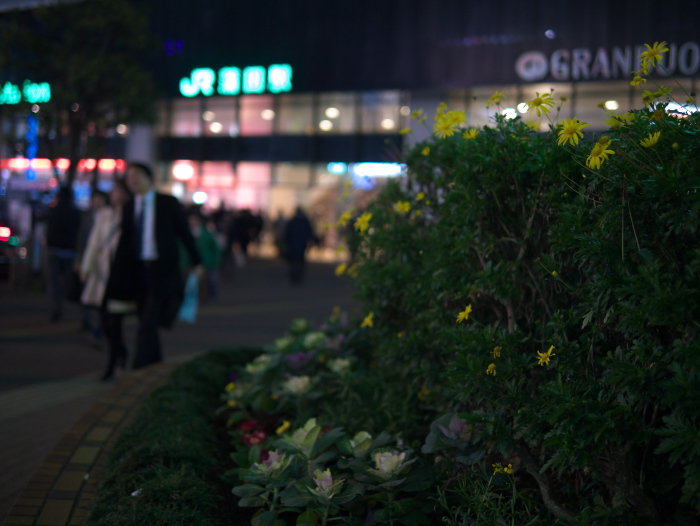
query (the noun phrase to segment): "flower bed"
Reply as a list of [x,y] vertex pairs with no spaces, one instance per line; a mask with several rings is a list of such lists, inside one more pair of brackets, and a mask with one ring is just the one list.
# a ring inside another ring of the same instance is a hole
[[[485,104],[495,108],[493,127],[465,128],[465,112],[439,106],[433,129],[435,137],[407,151],[408,176],[389,185],[366,210],[343,213],[340,226],[357,216],[354,226],[361,240],[355,261],[336,270],[352,277],[365,307],[362,317],[343,328],[336,318],[317,332],[300,325],[258,359],[241,368],[223,396],[238,467],[227,475],[242,506],[257,508],[254,524],[325,524],[331,520],[352,524],[555,524],[696,524],[700,513],[699,349],[700,285],[700,116],[692,93],[659,85],[640,91],[640,109],[619,113],[609,111],[605,135],[584,134],[587,124],[574,117],[558,122],[567,97],[538,92],[526,105],[541,122],[512,119],[499,105],[505,94],[496,92]],[[631,85],[656,83],[649,73],[659,62],[665,43],[649,45]],[[417,110],[412,117],[420,124],[426,118]],[[539,134],[545,118],[549,134]]]

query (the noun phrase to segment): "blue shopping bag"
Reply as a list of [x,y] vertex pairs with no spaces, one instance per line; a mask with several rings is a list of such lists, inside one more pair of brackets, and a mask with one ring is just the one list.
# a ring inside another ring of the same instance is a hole
[[191,323],[195,323],[198,306],[199,285],[197,276],[193,273],[190,273],[187,279],[184,294],[184,298],[178,314],[178,319]]

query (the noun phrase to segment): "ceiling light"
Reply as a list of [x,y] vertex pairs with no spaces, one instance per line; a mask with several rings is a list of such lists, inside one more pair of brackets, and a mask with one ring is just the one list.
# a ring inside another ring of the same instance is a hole
[[328,131],[332,129],[333,128],[333,124],[331,121],[327,120],[321,120],[319,124],[319,128],[324,131]]
[[382,120],[380,124],[382,128],[386,130],[390,130],[395,128],[395,123],[393,119],[390,118],[386,118]]
[[215,117],[215,113],[212,111],[205,111],[202,115],[203,120],[209,122],[213,121]]
[[273,110],[269,109],[265,109],[261,111],[261,116],[263,120],[265,120],[270,121],[268,120],[273,120],[275,116],[275,112]]
[[336,118],[338,117],[340,112],[339,112],[338,108],[332,107],[328,107],[325,111],[325,115],[329,118]]

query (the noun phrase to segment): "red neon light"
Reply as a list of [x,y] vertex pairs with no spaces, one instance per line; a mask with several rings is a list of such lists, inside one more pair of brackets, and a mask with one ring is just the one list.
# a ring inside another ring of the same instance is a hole
[[8,241],[11,236],[11,229],[8,227],[0,227],[0,241]]
[[33,169],[51,169],[52,165],[52,163],[50,159],[33,159],[31,163]]
[[102,171],[112,171],[115,169],[117,162],[113,159],[101,159],[98,164],[99,169]]
[[121,159],[117,159],[119,160],[116,160],[116,169],[119,171],[123,171],[125,168],[126,163]]
[[64,170],[68,169],[70,165],[70,161],[69,160],[64,158],[61,158],[57,160],[56,165],[59,169]]
[[84,162],[84,166],[86,170],[94,170],[98,162],[94,159],[85,159]]
[[13,158],[9,160],[8,165],[10,169],[21,170],[26,170],[29,166],[29,160],[22,158]]

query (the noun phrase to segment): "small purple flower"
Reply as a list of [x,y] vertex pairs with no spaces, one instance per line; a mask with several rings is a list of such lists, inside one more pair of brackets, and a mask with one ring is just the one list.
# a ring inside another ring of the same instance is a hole
[[446,437],[457,440],[468,440],[470,433],[470,427],[466,425],[466,421],[454,415],[451,420],[447,429],[441,425],[438,426],[442,432]]
[[292,369],[297,370],[303,368],[309,361],[311,357],[310,357],[309,353],[303,352],[297,352],[289,355],[285,355],[284,358]]
[[229,378],[231,382],[233,382],[237,380],[239,378],[240,374],[239,372],[234,372],[230,374]]

